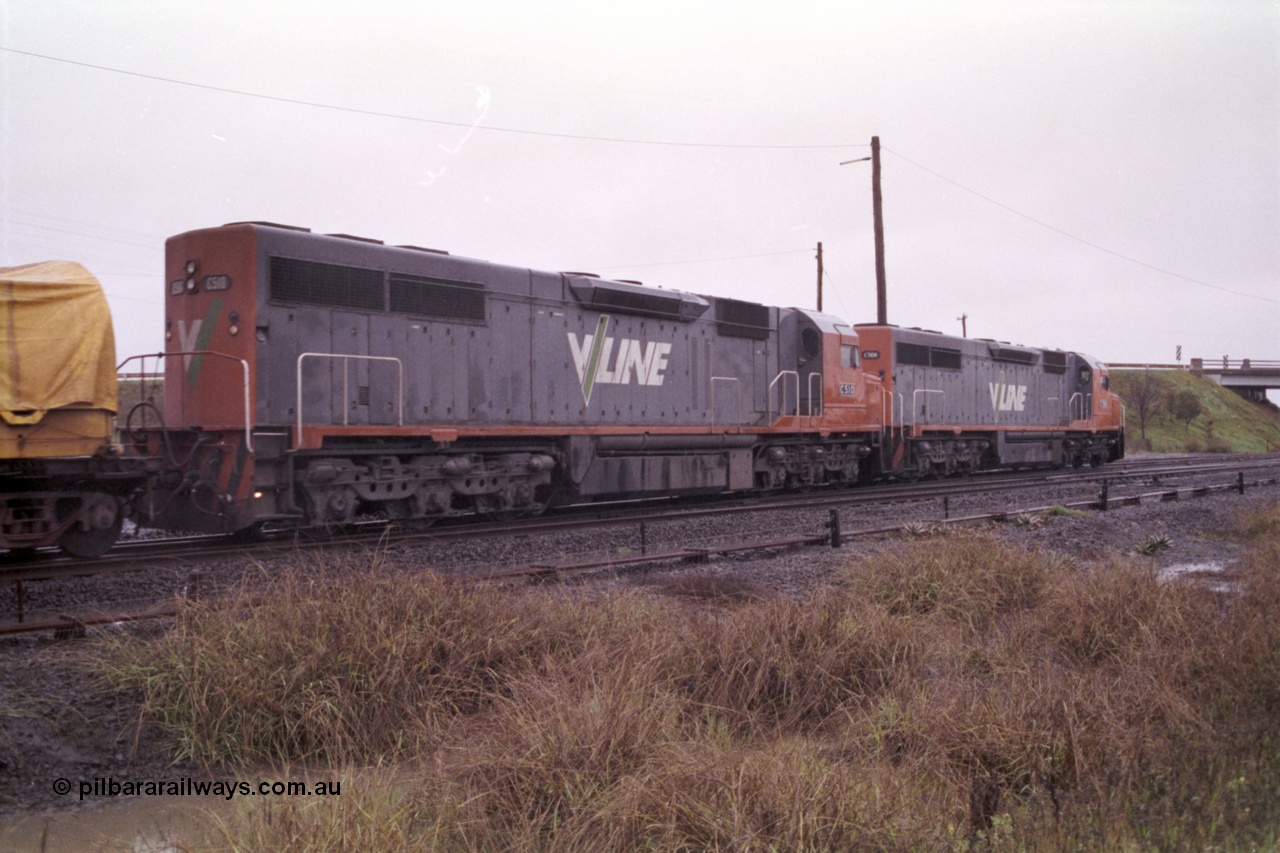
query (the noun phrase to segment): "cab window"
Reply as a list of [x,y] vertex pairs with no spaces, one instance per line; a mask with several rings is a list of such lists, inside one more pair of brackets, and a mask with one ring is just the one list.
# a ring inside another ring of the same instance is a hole
[[858,366],[858,347],[851,345],[841,345],[841,368],[853,368]]

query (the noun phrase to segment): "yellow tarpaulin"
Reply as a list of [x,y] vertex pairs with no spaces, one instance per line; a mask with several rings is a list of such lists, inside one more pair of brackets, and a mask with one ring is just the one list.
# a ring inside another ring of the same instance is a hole
[[83,267],[75,262],[51,261],[0,269],[0,418],[11,425],[37,424],[51,411],[61,409],[99,409],[111,412],[117,411],[117,386],[113,329],[108,305],[98,280]]

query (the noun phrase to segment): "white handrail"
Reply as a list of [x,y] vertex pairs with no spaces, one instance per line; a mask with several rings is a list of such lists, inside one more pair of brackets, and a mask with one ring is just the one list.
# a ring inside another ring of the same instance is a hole
[[[176,356],[214,356],[241,363],[244,376],[243,400],[244,404],[244,426],[246,449],[249,453],[253,452],[251,429],[250,387],[250,370],[248,361],[222,352],[203,350],[198,351],[180,351],[138,355],[127,358],[117,366],[116,370],[119,374],[123,366],[134,360],[144,360],[148,358],[166,358]],[[147,375],[144,362],[143,376]]]
[[917,425],[917,412],[916,412],[918,396],[922,394],[939,394],[943,395],[943,404],[945,407],[945,391],[937,389],[915,389],[913,392],[913,413],[912,424],[913,430]]
[[303,385],[302,381],[304,360],[308,358],[339,359],[343,360],[343,426],[349,425],[348,363],[352,360],[390,362],[396,364],[398,385],[397,392],[397,426],[403,426],[403,366],[400,358],[344,354],[309,352],[298,355],[296,371],[296,383],[297,403],[296,407],[297,423],[297,443],[301,443],[303,424]]
[[[795,416],[800,416],[799,396],[800,382],[798,372],[793,370],[784,370],[779,372],[775,378],[769,385],[767,391],[767,418],[769,423],[773,424],[772,411],[772,397],[774,386],[787,375],[795,378]],[[782,409],[785,403],[785,381],[780,396],[780,406],[779,417],[783,416]]]
[[[1069,404],[1069,418],[1073,421],[1086,419],[1085,412],[1091,409],[1091,402],[1092,394],[1084,394],[1081,392],[1075,392],[1070,399]],[[1079,398],[1079,406],[1075,405]],[[1080,416],[1076,416],[1078,410]]]
[[[810,372],[808,380],[808,417],[822,416],[822,374],[819,372]],[[814,413],[814,380],[818,379],[818,394],[816,398],[818,401],[818,411]]]

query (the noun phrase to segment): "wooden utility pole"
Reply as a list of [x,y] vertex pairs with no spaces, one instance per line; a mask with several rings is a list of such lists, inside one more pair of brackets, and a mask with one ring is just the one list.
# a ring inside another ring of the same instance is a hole
[[961,322],[962,326],[962,337],[967,337],[967,313],[962,313],[957,319]]
[[881,325],[887,324],[887,298],[882,211],[880,146],[879,136],[873,136],[871,140],[873,215],[877,293],[877,322]]
[[823,310],[823,252],[822,243],[818,241],[817,246],[817,311],[821,313]]
[[841,166],[870,159],[872,163],[873,222],[877,291],[877,323],[881,325],[887,324],[887,294],[885,270],[881,183],[880,144],[878,135],[871,138],[871,156],[840,162]]

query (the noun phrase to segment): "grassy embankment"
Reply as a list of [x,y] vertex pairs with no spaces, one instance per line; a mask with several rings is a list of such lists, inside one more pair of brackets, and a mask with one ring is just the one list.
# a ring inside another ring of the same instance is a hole
[[[1170,370],[1126,370],[1111,371],[1112,387],[1125,402],[1127,419],[1126,445],[1130,451],[1179,452],[1267,452],[1280,450],[1280,415],[1274,408],[1250,402],[1209,380],[1192,376],[1189,372]],[[1156,403],[1146,425],[1144,441],[1135,401],[1138,395],[1137,384],[1148,380],[1154,384]],[[1191,393],[1199,403],[1201,413],[1187,424],[1171,413],[1168,403],[1177,393]]]
[[1280,572],[1280,505],[1244,518],[1237,535],[1247,542],[1235,592],[1213,593],[1194,583],[1162,583],[1136,562],[1087,571],[1058,556],[1013,548],[977,533],[902,544],[851,565],[831,586],[794,598],[704,579],[611,592],[565,588],[493,589],[450,584],[429,576],[388,578],[386,566],[302,566],[252,610],[228,611],[192,604],[163,638],[122,640],[106,658],[113,684],[143,695],[148,711],[172,735],[178,753],[214,765],[248,768],[307,766],[313,777],[343,780],[341,798],[283,799],[245,810],[226,827],[228,848],[244,850],[633,850],[884,850],[1273,849],[1280,841]]

